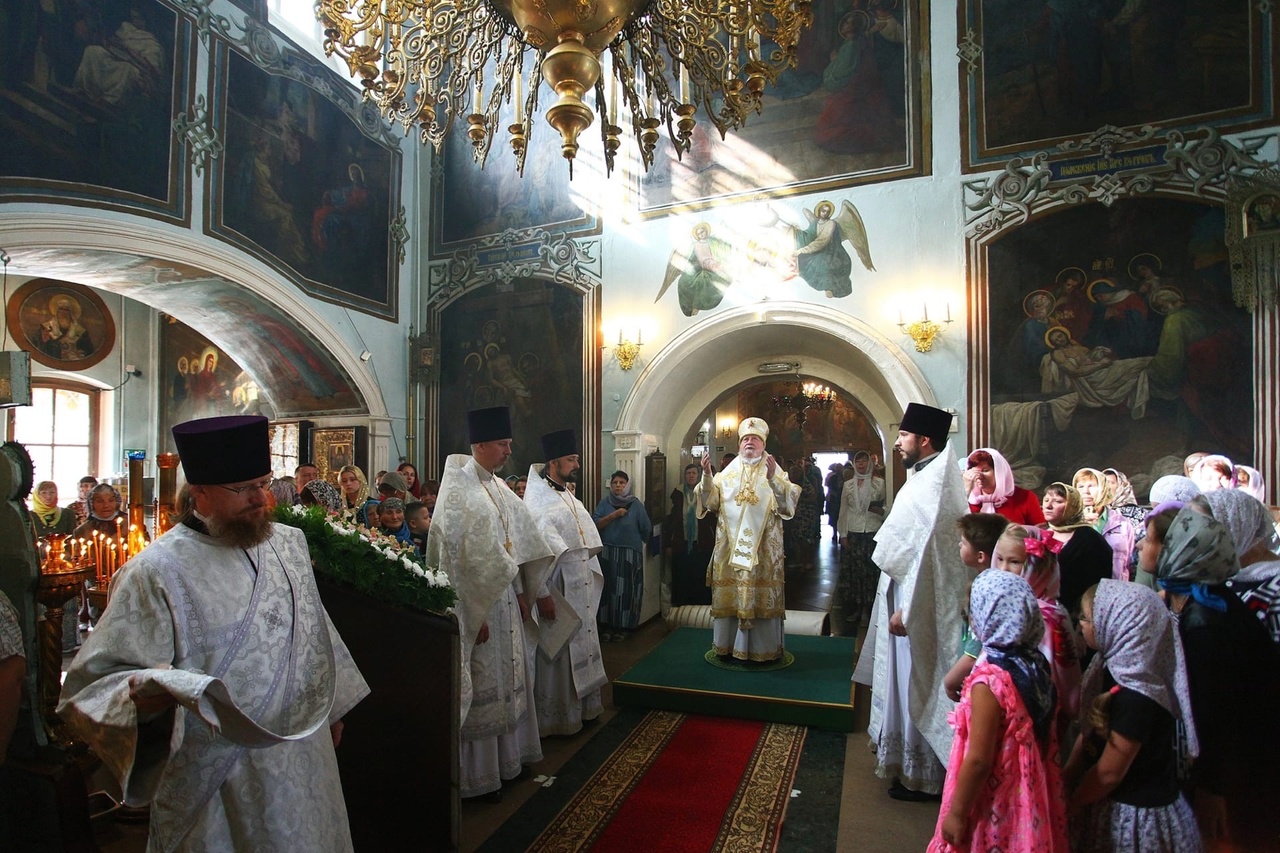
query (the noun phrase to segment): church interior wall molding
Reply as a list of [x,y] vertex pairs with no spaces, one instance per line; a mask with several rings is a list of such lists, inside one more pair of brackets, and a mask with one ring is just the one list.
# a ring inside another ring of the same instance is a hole
[[[228,246],[202,238],[189,232],[132,219],[104,217],[99,214],[41,210],[15,212],[0,221],[0,242],[13,255],[10,274],[46,276],[79,282],[114,292],[181,316],[172,306],[179,292],[191,297],[200,280],[218,279],[244,289],[280,309],[292,323],[309,333],[341,370],[371,418],[390,416],[383,392],[369,364],[359,359],[360,344],[346,340],[340,328],[323,315],[324,306],[307,298],[263,264]],[[404,361],[397,352],[395,359],[384,360],[383,373]],[[382,375],[382,381],[400,384],[394,376]]]

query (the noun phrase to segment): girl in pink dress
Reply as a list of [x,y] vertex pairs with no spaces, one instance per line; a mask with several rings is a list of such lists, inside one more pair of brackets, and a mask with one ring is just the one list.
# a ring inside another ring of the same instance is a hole
[[1056,763],[1056,695],[1048,662],[1038,648],[1045,629],[1039,606],[1027,581],[1011,573],[993,569],[982,572],[971,587],[969,625],[984,649],[964,686],[962,699],[950,719],[956,731],[937,828],[928,848],[930,852],[999,850],[1008,853],[1066,853],[1068,849],[1060,772]]
[[1046,531],[1010,524],[996,543],[992,567],[1019,575],[1028,582],[1037,600],[1045,625],[1045,633],[1038,646],[1049,662],[1058,701],[1058,735],[1060,743],[1065,739],[1067,727],[1078,716],[1081,668],[1071,621],[1066,611],[1058,601],[1060,593],[1060,575],[1056,555],[1063,546]]

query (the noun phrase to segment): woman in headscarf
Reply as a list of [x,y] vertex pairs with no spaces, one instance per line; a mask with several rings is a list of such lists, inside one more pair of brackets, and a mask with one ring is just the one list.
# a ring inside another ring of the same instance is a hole
[[1085,519],[1091,522],[1093,529],[1102,535],[1112,550],[1112,579],[1130,580],[1135,541],[1135,531],[1124,517],[1110,508],[1110,504],[1114,496],[1109,482],[1102,472],[1093,468],[1081,468],[1073,476],[1073,485],[1081,495]]
[[1150,516],[1142,556],[1144,570],[1152,568],[1174,614],[1185,653],[1191,703],[1202,749],[1186,787],[1206,842],[1230,836],[1232,842],[1252,851],[1276,840],[1271,812],[1280,796],[1276,770],[1279,753],[1275,739],[1265,734],[1280,717],[1280,673],[1267,631],[1225,583],[1238,572],[1239,564],[1231,533],[1223,522],[1188,508],[1163,510]]
[[783,521],[784,535],[784,547],[788,564],[794,565],[800,572],[813,569],[816,554],[819,505],[822,501],[821,479],[816,486],[813,479],[806,475],[804,461],[798,460],[793,462],[787,472],[791,482],[801,487],[801,493],[793,518]]
[[1242,601],[1263,623],[1274,644],[1280,644],[1280,552],[1270,510],[1264,505],[1239,490],[1223,490],[1213,492],[1206,496],[1216,518],[1223,522],[1231,532],[1241,569],[1227,584],[1238,594]]
[[326,512],[332,515],[342,512],[344,502],[341,494],[338,489],[326,480],[316,479],[307,482],[299,496],[302,505],[319,505],[325,508]]
[[696,499],[694,490],[701,476],[698,463],[690,463],[683,469],[681,486],[671,492],[671,510],[664,524],[664,551],[671,561],[672,577],[671,602],[673,606],[711,604],[710,589],[707,585],[706,570],[713,552],[717,514],[710,512],[701,519],[696,518]]
[[291,506],[298,502],[299,496],[295,480],[291,477],[276,478],[270,483],[269,490],[276,506]]
[[1196,465],[1191,476],[1201,490],[1206,493],[1214,490],[1234,488],[1234,466],[1231,460],[1223,455],[1213,454],[1204,457]]
[[377,506],[378,501],[370,496],[370,489],[364,472],[356,465],[348,465],[341,468],[339,474],[339,485],[344,501],[344,514],[357,524],[369,527],[376,525],[376,521],[371,522],[369,515],[370,504]]
[[1073,487],[1061,482],[1055,482],[1046,487],[1042,503],[1047,528],[1062,546],[1058,554],[1061,579],[1060,603],[1073,615],[1077,612],[1081,595],[1087,588],[1103,578],[1110,578],[1113,570],[1113,553],[1110,546],[1084,517],[1082,495]]
[[87,520],[74,531],[74,537],[90,540],[95,532],[113,539],[119,532],[122,536],[127,534],[127,521],[123,509],[124,504],[122,494],[113,486],[105,482],[95,487],[89,495],[88,502],[90,512]]
[[1182,724],[1190,757],[1200,753],[1182,649],[1175,621],[1155,593],[1137,584],[1105,579],[1086,592],[1081,601],[1080,624],[1087,644],[1098,651],[1084,676],[1080,705],[1087,716],[1063,774],[1069,794],[1069,814],[1085,811],[1083,839],[1074,848],[1079,853],[1130,851],[1145,853],[1198,853],[1203,850],[1194,814],[1178,787],[1177,723]]
[[1235,480],[1235,488],[1248,494],[1257,500],[1265,504],[1267,499],[1265,478],[1259,470],[1250,466],[1242,465],[1236,465],[1234,470]]
[[1045,523],[1040,503],[1032,492],[1015,485],[1012,469],[1001,453],[993,448],[980,448],[969,454],[963,474],[970,511],[977,513],[997,513],[1008,519],[1011,523],[1035,526]]
[[604,548],[598,558],[605,578],[598,613],[602,638],[617,641],[625,640],[629,632],[638,626],[643,594],[643,555],[645,543],[652,533],[652,526],[645,507],[632,493],[628,474],[620,469],[610,476],[610,492],[604,496],[592,514],[600,533]]
[[1108,506],[1112,510],[1118,513],[1126,519],[1134,529],[1136,533],[1143,528],[1145,517],[1148,509],[1138,503],[1134,489],[1127,475],[1114,468],[1105,468],[1102,472],[1112,496]]
[[1015,575],[988,569],[975,578],[969,600],[969,622],[982,651],[964,686],[962,697],[950,719],[956,730],[936,831],[928,849],[932,853],[957,850],[1068,851],[1055,726],[1056,695],[1048,662],[1038,647],[1045,630],[1039,607],[1026,581]]
[[36,539],[52,534],[71,534],[75,528],[75,514],[70,511],[65,511],[58,506],[58,492],[56,483],[48,480],[38,483],[31,499],[32,508],[29,513],[33,526]]
[[854,453],[852,476],[843,487],[840,510],[836,527],[841,537],[841,566],[837,595],[846,621],[855,622],[865,615],[869,619],[881,571],[872,559],[875,547],[875,536],[885,517],[886,488],[884,478],[875,475],[875,460],[865,449]]

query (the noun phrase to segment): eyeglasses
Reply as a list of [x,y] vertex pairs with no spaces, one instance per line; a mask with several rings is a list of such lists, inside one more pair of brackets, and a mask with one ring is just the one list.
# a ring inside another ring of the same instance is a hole
[[224,489],[237,495],[241,495],[255,490],[264,492],[268,490],[271,482],[270,480],[260,482],[241,486],[229,486],[219,484],[218,487]]

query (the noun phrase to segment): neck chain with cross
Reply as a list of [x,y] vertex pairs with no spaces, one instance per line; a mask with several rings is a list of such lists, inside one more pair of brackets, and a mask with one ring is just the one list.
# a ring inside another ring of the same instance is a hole
[[566,490],[561,492],[557,492],[567,507],[576,524],[582,542],[585,546],[585,535],[575,506],[576,498],[570,498]]
[[504,531],[504,535],[505,539],[504,546],[509,555],[512,551],[512,545],[507,520],[499,502],[490,491],[487,482],[482,480],[482,486],[486,494],[494,506]]

